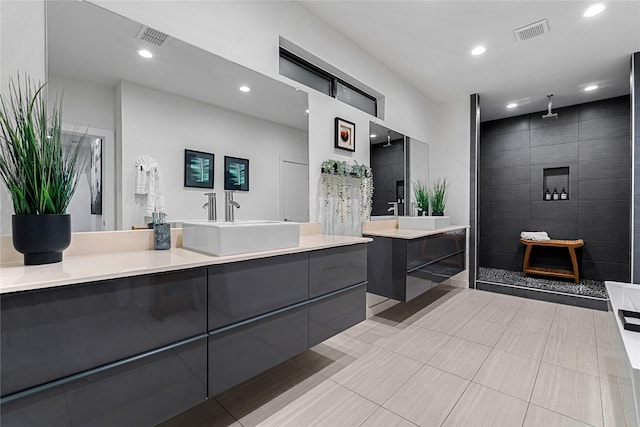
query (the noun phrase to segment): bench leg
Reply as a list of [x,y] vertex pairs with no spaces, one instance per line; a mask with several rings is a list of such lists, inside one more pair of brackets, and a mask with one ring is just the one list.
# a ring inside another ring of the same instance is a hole
[[523,264],[523,276],[526,277],[527,271],[530,265],[530,256],[532,248],[532,245],[527,244],[526,247]]
[[569,251],[573,268],[573,271],[576,285],[578,282],[579,284],[579,272],[576,254],[574,248],[572,247],[568,247]]

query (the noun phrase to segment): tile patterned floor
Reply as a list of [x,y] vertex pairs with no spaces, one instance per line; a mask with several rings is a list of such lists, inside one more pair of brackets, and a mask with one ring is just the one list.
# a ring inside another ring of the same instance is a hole
[[162,427],[183,426],[323,426],[338,427],[361,426],[507,426],[530,427],[570,426],[629,427],[638,425],[630,409],[631,386],[622,357],[622,348],[611,313],[561,305],[480,291],[441,286],[408,303],[395,306],[322,343],[310,350],[164,423]]

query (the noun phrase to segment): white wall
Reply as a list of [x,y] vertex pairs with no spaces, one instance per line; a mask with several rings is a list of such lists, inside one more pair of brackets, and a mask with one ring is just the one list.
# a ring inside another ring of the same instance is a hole
[[161,176],[161,188],[164,194],[167,213],[170,219],[207,219],[207,211],[201,207],[207,200],[203,194],[213,190],[184,187],[184,148],[215,154],[214,179],[214,190],[217,194],[217,212],[219,220],[224,218],[224,155],[250,159],[250,192],[236,192],[235,199],[242,207],[236,210],[236,220],[255,219],[279,219],[279,190],[280,156],[292,159],[306,159],[308,149],[306,132],[261,120],[190,99],[124,82],[121,85],[123,190],[120,195],[123,208],[123,229],[144,224],[146,200],[143,196],[134,196],[135,174],[135,160],[141,155],[148,155],[158,160]]
[[[118,2],[94,0],[93,3],[177,37],[187,42],[260,72],[293,85],[298,84],[278,75],[278,43],[281,36],[385,95],[385,121],[376,120],[387,127],[429,143],[435,140],[435,104],[349,40],[297,2],[248,1],[182,2],[175,1],[153,2]],[[309,105],[311,112],[309,118],[310,220],[318,220],[317,204],[321,161],[329,158],[344,160],[354,159],[368,163],[369,153],[368,133],[371,116],[317,92],[309,89]],[[345,156],[334,150],[333,128],[336,115],[356,123],[356,153]]]

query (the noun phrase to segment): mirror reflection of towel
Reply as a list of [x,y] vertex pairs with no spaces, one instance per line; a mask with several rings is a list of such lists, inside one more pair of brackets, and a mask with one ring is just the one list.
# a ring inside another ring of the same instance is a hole
[[136,171],[135,194],[147,195],[146,206],[146,214],[151,215],[154,211],[165,213],[165,208],[164,197],[160,188],[160,175],[158,163],[155,159],[149,156],[143,155],[137,158],[135,163]]

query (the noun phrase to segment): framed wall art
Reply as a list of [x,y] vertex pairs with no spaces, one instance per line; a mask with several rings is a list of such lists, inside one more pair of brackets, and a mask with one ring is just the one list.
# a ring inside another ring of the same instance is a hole
[[249,191],[249,160],[235,157],[225,156],[225,178],[224,189],[227,190]]
[[355,124],[338,117],[335,117],[335,147],[344,150],[354,152],[355,150]]
[[206,188],[213,189],[214,187],[214,154],[192,150],[185,149],[184,168],[184,187]]

